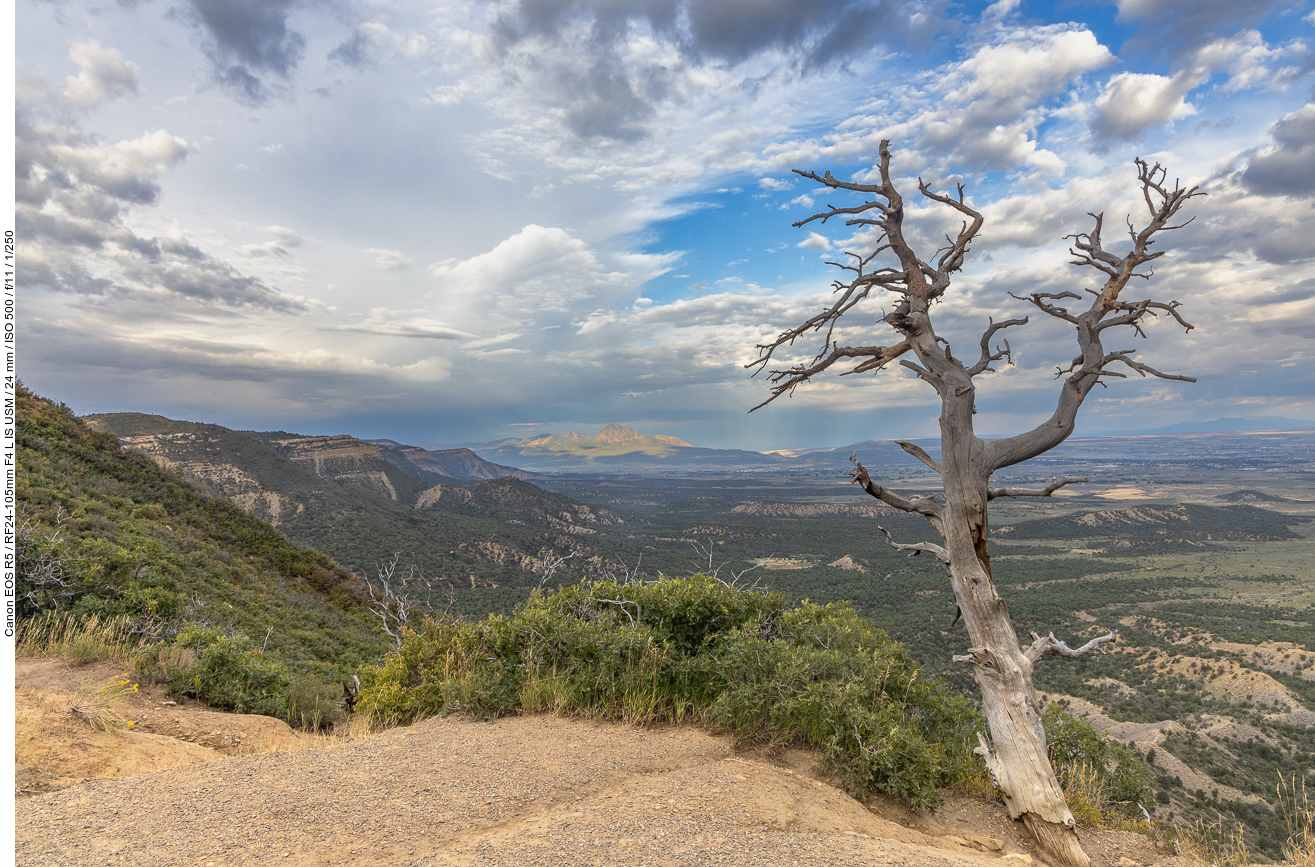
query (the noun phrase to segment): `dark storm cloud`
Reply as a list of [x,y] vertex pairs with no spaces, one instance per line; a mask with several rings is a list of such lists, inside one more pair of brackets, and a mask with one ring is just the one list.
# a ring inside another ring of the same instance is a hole
[[[583,139],[610,137],[631,140],[643,137],[655,105],[669,98],[674,71],[661,65],[628,65],[620,51],[634,25],[644,26],[678,45],[684,62],[695,66],[709,63],[737,65],[765,51],[777,50],[792,58],[792,68],[803,73],[844,61],[880,42],[902,42],[911,32],[916,15],[919,30],[935,29],[943,3],[898,3],[887,0],[819,0],[807,3],[787,0],[522,0],[491,25],[492,41],[505,56],[531,39],[559,45],[569,38],[577,38],[581,26],[589,33],[579,50],[592,59],[586,68],[554,64],[539,57],[532,72],[556,95],[570,130]],[[348,64],[359,56],[359,46],[349,40],[333,52]]]
[[1275,146],[1254,153],[1241,181],[1251,193],[1269,196],[1309,196],[1315,193],[1315,103],[1310,103],[1281,119],[1270,129]]
[[301,60],[306,42],[304,36],[289,28],[287,18],[299,0],[188,0],[186,17],[203,32],[206,52],[214,66],[214,79],[243,101],[258,105],[268,98],[269,90],[261,74],[271,74],[286,79]]
[[1121,20],[1137,22],[1140,27],[1130,43],[1137,49],[1178,53],[1193,50],[1222,36],[1229,36],[1244,28],[1255,26],[1271,13],[1304,12],[1304,4],[1289,0],[1144,0],[1115,0]]
[[643,89],[634,85],[611,56],[595,63],[579,83],[584,86],[580,95],[567,108],[565,116],[568,127],[580,138],[611,137],[629,141],[644,137],[646,130],[642,123],[653,114],[653,108]]
[[[842,60],[857,50],[895,35],[891,30],[903,31],[912,13],[925,12],[928,4],[882,2],[878,0],[817,0],[805,4],[794,0],[623,0],[614,3],[601,0],[521,0],[511,12],[501,17],[492,27],[496,41],[508,47],[531,35],[552,38],[570,21],[590,20],[599,41],[612,41],[624,34],[628,23],[644,21],[657,33],[680,36],[685,51],[694,57],[738,63],[768,48],[802,52],[809,61]],[[687,32],[679,33],[687,23]]]

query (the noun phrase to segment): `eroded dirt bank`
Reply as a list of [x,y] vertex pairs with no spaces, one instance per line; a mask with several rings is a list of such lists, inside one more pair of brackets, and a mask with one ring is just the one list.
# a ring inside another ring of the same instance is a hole
[[[137,739],[168,739],[206,753],[190,753],[175,767],[111,779],[93,779],[56,791],[21,798],[16,809],[19,865],[139,864],[144,865],[581,865],[889,865],[953,867],[1039,863],[998,805],[956,798],[934,817],[914,816],[880,801],[867,808],[815,775],[806,754],[771,759],[732,751],[727,740],[693,729],[638,729],[547,717],[505,719],[492,724],[438,718],[366,739],[330,741],[294,737],[280,749],[247,756],[229,742],[206,746],[180,740],[202,732],[263,731],[276,721],[163,704],[159,694],[134,697],[136,715],[180,736],[122,730],[105,749],[133,752]],[[1135,834],[1099,834],[1085,841],[1097,867],[1130,861],[1156,864],[1154,848]],[[79,674],[45,669],[45,682]]]

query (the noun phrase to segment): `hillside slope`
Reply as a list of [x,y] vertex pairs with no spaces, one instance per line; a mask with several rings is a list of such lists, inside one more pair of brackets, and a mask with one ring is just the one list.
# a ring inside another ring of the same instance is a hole
[[380,445],[349,437],[304,437],[296,434],[238,432],[223,427],[128,413],[89,415],[88,422],[101,430],[121,434],[125,445],[202,482],[210,494],[225,494],[239,505],[276,525],[287,538],[329,554],[349,570],[373,577],[378,566],[397,556],[404,571],[414,564],[418,573],[441,589],[458,591],[453,610],[474,613],[509,609],[537,583],[545,554],[573,555],[560,577],[578,577],[587,570],[604,571],[612,549],[591,531],[617,522],[612,513],[592,508],[512,478],[484,481],[469,487],[453,482],[436,486],[408,474],[384,458]]
[[406,445],[390,440],[369,440],[379,446],[382,457],[399,469],[418,479],[434,484],[448,482],[467,482],[497,479],[509,476],[522,479],[532,478],[536,475],[523,470],[486,461],[469,448],[429,450],[415,446]]
[[364,611],[356,578],[324,554],[291,543],[272,527],[225,498],[209,497],[177,471],[124,449],[112,434],[94,431],[67,410],[20,387],[18,393],[19,617],[49,610],[86,614],[126,614],[163,621],[178,617],[263,637],[269,631],[268,647],[280,653],[290,665],[330,678],[378,655],[384,645]]

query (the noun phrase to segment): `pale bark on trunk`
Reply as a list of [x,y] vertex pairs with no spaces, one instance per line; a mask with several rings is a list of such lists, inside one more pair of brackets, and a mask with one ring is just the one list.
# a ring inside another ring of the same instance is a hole
[[[1044,851],[1057,862],[1074,867],[1088,867],[1089,861],[1078,842],[1074,818],[1048,757],[1039,701],[1033,685],[1033,667],[1022,651],[1003,599],[997,594],[990,566],[988,508],[991,472],[985,443],[976,436],[973,427],[976,389],[962,365],[955,362],[947,347],[942,356],[928,321],[913,343],[928,379],[941,396],[941,470],[944,499],[942,526],[951,584],[973,649],[962,660],[972,664],[992,739],[991,744],[981,735],[978,748],[1013,820],[1022,820]],[[925,346],[925,338],[931,337],[931,348]]]
[[[1012,817],[1023,821],[1049,859],[1067,867],[1088,867],[1069,808],[1049,760],[1032,666],[1046,655],[1077,657],[1116,639],[1111,632],[1073,650],[1052,635],[1039,637],[1024,651],[993,581],[988,540],[988,503],[996,497],[1049,496],[1062,486],[1087,479],[1063,478],[1042,489],[994,488],[989,482],[994,472],[1055,448],[1072,433],[1078,408],[1103,377],[1125,377],[1109,367],[1116,363],[1141,375],[1192,381],[1190,377],[1162,373],[1133,358],[1131,350],[1105,352],[1100,337],[1107,328],[1127,325],[1140,335],[1145,317],[1164,313],[1191,330],[1177,312],[1177,302],[1121,301],[1120,293],[1140,266],[1163,254],[1149,251],[1155,233],[1176,227],[1167,224],[1197,190],[1163,186],[1164,170],[1138,160],[1139,182],[1151,221],[1139,233],[1129,225],[1133,249],[1119,258],[1101,247],[1102,216],[1096,215],[1093,231],[1072,236],[1075,264],[1094,266],[1109,278],[1087,310],[1071,314],[1060,302],[1084,299],[1072,291],[1014,296],[1075,327],[1080,354],[1056,375],[1065,377],[1053,416],[1032,430],[1003,440],[983,441],[974,432],[976,377],[998,361],[1012,361],[1008,341],[993,349],[991,342],[1002,329],[1027,324],[1027,318],[989,323],[980,341],[980,357],[969,367],[960,362],[931,326],[930,306],[944,294],[982,224],[982,216],[965,203],[962,185],[956,197],[934,193],[919,180],[921,195],[957,210],[965,219],[959,235],[936,253],[935,261],[919,259],[903,236],[903,201],[891,181],[888,142],[881,143],[880,184],[850,183],[808,172],[797,172],[830,188],[865,193],[874,198],[854,208],[831,208],[795,225],[844,215],[846,224],[879,227],[881,236],[875,251],[837,265],[855,276],[833,284],[839,298],[826,310],[761,347],[759,360],[747,366],[764,368],[774,353],[809,332],[826,330],[822,350],[810,361],[772,372],[772,395],[761,407],[844,359],[859,360],[850,373],[881,369],[896,360],[934,388],[942,402],[940,463],[915,444],[901,443],[905,450],[941,474],[943,503],[926,496],[907,498],[876,485],[856,458],[850,475],[870,494],[892,507],[926,517],[945,543],[898,544],[882,529],[896,550],[933,554],[945,567],[972,646],[953,660],[973,664],[992,741],[979,733],[980,754]],[[843,346],[833,339],[838,319],[869,297],[874,289],[896,293],[900,304],[882,319],[902,338],[891,346]],[[867,270],[882,252],[890,252],[899,265]]]

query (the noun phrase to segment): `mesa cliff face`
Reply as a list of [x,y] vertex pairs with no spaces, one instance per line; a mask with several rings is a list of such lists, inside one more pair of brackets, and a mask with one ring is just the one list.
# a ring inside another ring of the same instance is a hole
[[[597,529],[621,522],[613,513],[541,489],[511,476],[522,471],[485,462],[468,449],[429,451],[386,441],[367,442],[348,435],[308,436],[282,432],[248,432],[139,414],[105,414],[85,418],[95,428],[118,435],[123,446],[145,453],[161,465],[177,468],[213,496],[225,495],[243,509],[275,525],[287,538],[322,550],[356,573],[372,574],[377,565],[398,554],[429,579],[472,588],[513,590],[534,583],[547,555],[569,556],[572,575],[608,567],[595,545]],[[482,474],[495,477],[464,486]]]
[[226,428],[160,419],[164,431],[151,433],[147,420],[159,417],[141,417],[115,418],[115,414],[86,417],[87,424],[94,429],[115,433],[122,429],[137,430],[135,434],[119,434],[119,441],[124,447],[147,454],[160,466],[179,470],[186,476],[200,483],[210,496],[225,495],[244,510],[277,527],[290,517],[301,514],[305,509],[304,499],[282,485],[272,485],[265,468],[280,461],[279,456],[259,443]]
[[264,442],[287,459],[320,477],[355,485],[376,491],[394,501],[410,504],[414,502],[414,496],[426,487],[421,481],[400,470],[384,459],[379,446],[348,435],[307,436],[281,433],[251,433],[254,438]]

